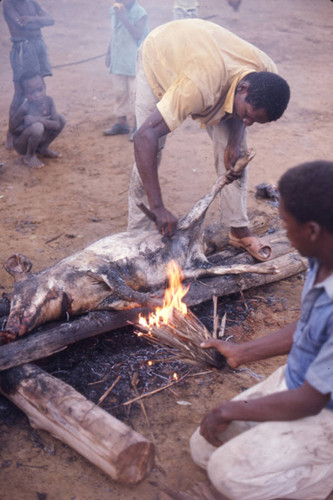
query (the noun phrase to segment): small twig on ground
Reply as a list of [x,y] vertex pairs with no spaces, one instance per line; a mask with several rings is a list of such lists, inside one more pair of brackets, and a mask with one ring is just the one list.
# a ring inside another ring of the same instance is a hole
[[213,308],[214,306],[213,313],[213,336],[216,340],[217,338],[217,333],[219,317],[217,311],[217,302],[218,300],[216,295],[213,295]]
[[56,240],[62,236],[63,236],[63,233],[59,234],[56,236],[46,241],[45,244],[48,244]]
[[97,384],[104,382],[105,382],[109,375],[109,373],[106,373],[102,379],[89,383],[88,384],[89,386]]
[[121,378],[120,374],[115,381],[113,383],[107,390],[100,398],[97,404],[97,406],[101,404],[104,400],[110,393]]
[[[155,449],[156,455],[162,465],[163,465],[161,459],[160,455],[159,455],[152,427],[148,418],[148,415],[143,401],[141,399],[139,402],[148,428],[151,436],[151,439],[155,447]],[[138,374],[139,373],[135,372],[131,380],[131,384],[133,388],[136,395],[140,398],[140,396],[138,392],[137,385],[139,381]]]
[[140,400],[143,398],[148,397],[157,393],[178,383],[184,379],[188,374],[190,372],[187,372],[187,373],[177,380],[175,380],[166,385],[156,389],[148,393],[143,393],[142,395],[132,399],[126,402],[122,403],[123,406],[126,406],[132,404],[132,403]]
[[221,338],[224,336],[226,323],[227,315],[227,313],[226,312],[222,318],[219,332],[218,337]]
[[240,290],[240,294],[242,298],[243,302],[244,305],[247,312],[249,312],[249,309],[247,304],[245,300],[244,294],[242,290]]

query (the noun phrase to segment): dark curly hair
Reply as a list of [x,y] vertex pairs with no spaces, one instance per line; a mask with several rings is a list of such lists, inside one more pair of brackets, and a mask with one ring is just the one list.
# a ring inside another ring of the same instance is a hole
[[250,73],[241,81],[249,83],[249,86],[246,100],[255,110],[263,108],[265,109],[269,121],[274,121],[280,118],[287,107],[290,97],[290,89],[288,83],[281,77],[274,73],[265,71],[263,72],[256,72]]
[[279,189],[286,211],[290,214],[300,223],[305,223],[311,221],[316,222],[333,234],[333,162],[329,161],[318,160],[316,161],[301,164],[290,169],[282,175],[278,185]]

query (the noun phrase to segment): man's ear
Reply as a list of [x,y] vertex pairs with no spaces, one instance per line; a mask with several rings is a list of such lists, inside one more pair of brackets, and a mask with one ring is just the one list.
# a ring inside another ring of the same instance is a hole
[[249,82],[245,81],[241,81],[238,85],[236,91],[237,93],[242,94],[247,94],[248,90],[250,85]]
[[318,241],[317,240],[320,235],[321,231],[321,226],[317,222],[312,221],[308,222],[308,232],[311,243],[312,242]]

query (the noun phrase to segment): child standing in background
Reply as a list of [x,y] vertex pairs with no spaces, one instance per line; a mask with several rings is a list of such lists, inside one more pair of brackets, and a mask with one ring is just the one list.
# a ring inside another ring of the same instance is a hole
[[173,16],[174,20],[177,20],[189,18],[194,18],[198,17],[198,8],[199,4],[197,0],[175,0],[173,6]]
[[[117,118],[116,123],[110,128],[103,131],[104,135],[109,136],[121,134],[127,134],[131,131],[127,120],[128,114],[133,113],[133,99],[137,49],[148,33],[147,14],[144,8],[135,0],[123,0],[119,2],[114,3],[110,10],[111,18],[111,40],[108,47],[105,62],[111,73],[115,106],[114,113]],[[136,128],[134,124],[132,135],[134,134]]]

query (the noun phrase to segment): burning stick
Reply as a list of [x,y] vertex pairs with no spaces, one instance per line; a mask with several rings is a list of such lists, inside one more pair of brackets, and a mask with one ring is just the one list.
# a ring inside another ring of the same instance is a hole
[[140,317],[139,324],[135,325],[141,330],[136,334],[141,335],[151,343],[161,344],[175,351],[178,359],[205,367],[214,367],[220,369],[225,365],[224,357],[219,354],[215,349],[201,349],[200,344],[204,341],[214,338],[207,329],[200,321],[187,307],[182,298],[186,295],[188,288],[183,287],[181,283],[182,279],[182,275],[180,269],[175,261],[170,261],[168,268],[168,272],[170,285],[165,294],[164,303],[162,308],[156,308],[156,311],[150,315],[148,319]]

